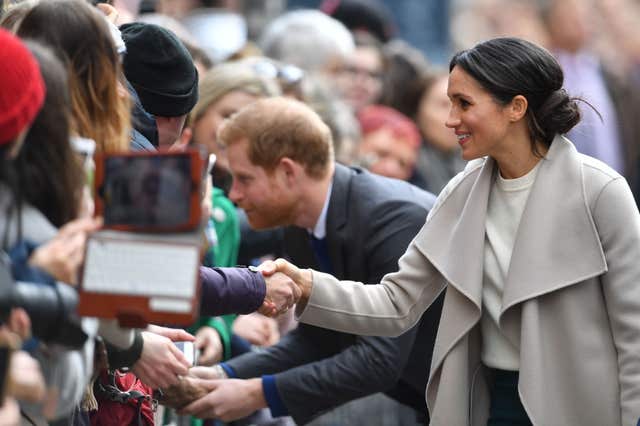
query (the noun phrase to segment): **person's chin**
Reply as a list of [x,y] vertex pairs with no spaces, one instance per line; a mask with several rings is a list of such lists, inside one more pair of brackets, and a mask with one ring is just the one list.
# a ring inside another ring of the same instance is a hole
[[262,217],[257,217],[256,214],[245,210],[245,212],[247,216],[248,222],[252,229],[257,230],[264,230],[270,228],[269,224],[264,221]]
[[482,157],[479,153],[472,149],[468,149],[471,147],[462,147],[462,150],[461,155],[464,161],[469,161]]

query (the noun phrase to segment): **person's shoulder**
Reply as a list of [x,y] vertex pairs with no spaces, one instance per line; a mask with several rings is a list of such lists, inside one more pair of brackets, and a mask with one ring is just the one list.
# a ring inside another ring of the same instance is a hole
[[[413,223],[417,227],[422,225],[435,201],[435,196],[408,182],[378,175],[358,167],[343,168],[338,184],[334,183],[332,199],[344,205],[345,213],[350,217],[367,218],[358,222],[358,227],[362,230],[366,228],[375,230],[390,227],[388,226]],[[344,179],[345,169],[348,173],[348,179]]]
[[622,177],[621,174],[616,171],[611,167],[602,161],[584,154],[578,154],[580,159],[585,177],[590,177],[601,180],[605,182]]
[[157,150],[146,137],[136,129],[132,129],[130,135],[130,151],[149,151],[153,152]]
[[[11,246],[17,242],[15,239],[19,233],[17,227],[22,223],[22,238],[36,244],[40,244],[54,237],[57,231],[54,225],[38,210],[29,204],[23,202],[21,210],[21,219],[18,221],[15,215],[17,209],[12,209],[11,216],[5,215],[0,215],[0,229],[4,229],[8,226],[8,244]],[[0,211],[7,212],[13,200],[13,196],[9,188],[4,184],[0,182]]]
[[619,179],[624,179],[622,175],[603,162],[595,158],[582,154],[578,154],[582,165],[583,181],[584,187],[587,194],[593,193],[597,193],[604,187],[612,181]]
[[424,190],[417,186],[405,181],[375,174],[358,167],[350,167],[353,172],[352,187],[357,190],[368,194],[368,198],[382,202],[391,199],[400,199],[421,204],[423,204],[428,200],[435,199],[435,196],[429,192]]
[[559,173],[557,178],[560,179],[567,170],[574,170],[569,173],[575,173],[576,169],[580,174],[581,189],[588,201],[592,201],[595,196],[596,198],[603,188],[613,181],[619,180],[622,182],[626,182],[625,178],[619,173],[601,160],[579,152],[571,140],[565,136],[557,135],[549,151],[547,157],[552,160],[551,167]]
[[[606,187],[613,188],[618,191],[622,190],[622,187],[628,187],[625,178],[619,173],[603,162],[592,157],[582,154],[578,154],[582,167],[582,178],[584,191],[587,202],[590,206],[594,206]],[[623,184],[609,185],[615,181]],[[620,192],[620,196],[624,195]]]

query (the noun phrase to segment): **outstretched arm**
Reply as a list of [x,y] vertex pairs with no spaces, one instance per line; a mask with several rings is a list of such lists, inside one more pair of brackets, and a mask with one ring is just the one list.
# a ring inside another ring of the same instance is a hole
[[276,271],[286,274],[301,288],[302,294],[296,312],[301,322],[348,333],[379,336],[398,336],[415,325],[426,309],[434,302],[445,287],[445,282],[439,275],[433,266],[418,249],[414,241],[399,261],[399,271],[385,275],[380,285],[367,285],[352,281],[340,281],[330,275],[307,269],[303,270],[281,258],[261,265],[264,274]]
[[265,278],[258,271],[247,268],[216,268],[200,267],[200,276],[202,284],[201,307],[201,315],[216,316],[232,313],[244,314],[253,312],[259,309],[263,314],[275,314],[284,312],[294,305],[300,296],[300,290],[291,279],[282,274],[274,274]]

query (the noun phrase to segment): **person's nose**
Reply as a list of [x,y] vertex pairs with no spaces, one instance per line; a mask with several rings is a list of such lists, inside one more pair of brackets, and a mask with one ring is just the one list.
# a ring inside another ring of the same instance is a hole
[[229,199],[233,202],[237,204],[242,198],[242,194],[240,190],[239,191],[238,186],[235,179],[233,179],[229,193]]
[[451,106],[447,119],[445,122],[446,127],[450,128],[454,129],[453,128],[457,127],[460,123],[460,119],[459,114],[456,109],[455,106]]

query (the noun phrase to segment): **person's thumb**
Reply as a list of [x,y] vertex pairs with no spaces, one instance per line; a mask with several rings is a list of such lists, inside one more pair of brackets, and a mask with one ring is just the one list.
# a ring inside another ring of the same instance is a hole
[[278,268],[277,267],[276,262],[275,262],[271,260],[267,260],[258,266],[258,269],[263,275],[267,277],[272,275],[277,272],[278,272]]
[[218,387],[220,383],[220,379],[206,379],[202,378],[190,377],[189,379],[193,385],[203,388],[210,392],[214,390]]
[[280,258],[275,260],[276,272],[280,272],[290,277],[294,281],[298,282],[299,278],[299,269],[294,265],[284,259]]

